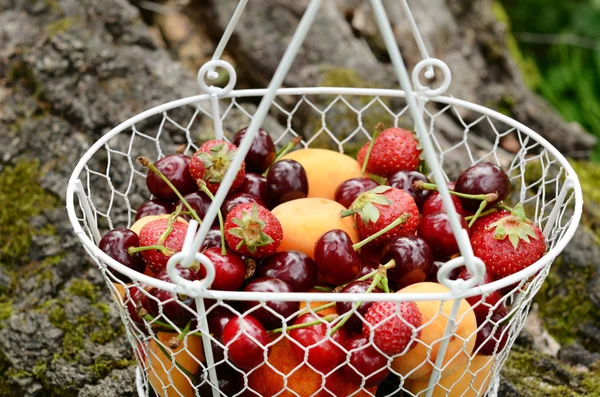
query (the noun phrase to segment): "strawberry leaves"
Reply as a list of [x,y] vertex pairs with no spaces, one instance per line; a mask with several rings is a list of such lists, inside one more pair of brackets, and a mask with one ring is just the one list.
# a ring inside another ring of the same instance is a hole
[[511,209],[510,214],[487,226],[487,229],[495,228],[494,233],[494,238],[498,240],[504,240],[507,236],[515,250],[518,248],[520,241],[531,242],[530,238],[537,239],[537,236],[531,221],[527,218],[522,204],[518,204],[515,208]]
[[383,206],[389,206],[393,203],[385,196],[383,194],[392,188],[389,186],[378,186],[370,190],[359,195],[351,206],[349,210],[342,211],[341,216],[344,217],[355,213],[359,215],[365,224],[377,222],[380,216],[380,210],[374,205],[377,204]]
[[231,228],[226,232],[242,240],[235,247],[238,251],[244,244],[253,255],[258,247],[266,246],[274,242],[273,238],[264,232],[267,224],[264,220],[259,217],[258,205],[255,202],[252,206],[250,213],[246,211],[242,211],[242,216],[239,218],[233,218],[232,222],[239,227]]
[[201,160],[205,167],[205,181],[213,183],[220,183],[222,180],[230,164],[233,160],[238,149],[233,149],[224,142],[222,142],[210,147],[209,152],[200,152],[195,155]]

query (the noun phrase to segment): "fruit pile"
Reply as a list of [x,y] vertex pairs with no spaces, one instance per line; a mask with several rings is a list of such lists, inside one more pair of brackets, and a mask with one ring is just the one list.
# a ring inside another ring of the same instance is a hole
[[[220,391],[231,396],[249,387],[242,395],[272,396],[287,388],[281,395],[371,395],[400,375],[404,388],[416,393],[426,388],[455,301],[388,301],[385,295],[448,292],[447,288],[437,283],[437,270],[447,261],[460,253],[438,190],[425,174],[419,142],[409,130],[378,127],[373,139],[362,147],[356,159],[325,149],[293,150],[297,139],[278,151],[267,132],[260,129],[200,250],[214,263],[215,275],[211,290],[263,292],[264,302],[204,300]],[[140,205],[133,225],[128,229],[114,229],[105,234],[99,244],[101,250],[125,266],[164,281],[171,281],[165,269],[170,256],[181,250],[190,218],[201,223],[247,131],[242,129],[231,142],[220,140],[205,141],[193,155],[170,154],[153,163],[143,156],[137,161],[148,170],[146,185],[154,198]],[[137,283],[109,268],[134,327],[148,341],[138,352],[148,365],[148,378],[158,395],[212,395],[202,363],[205,359],[194,298]],[[462,226],[469,234],[475,255],[483,260],[487,270],[482,285],[507,276],[534,264],[544,253],[547,245],[539,228],[525,216],[522,205],[507,206],[511,182],[499,166],[483,161],[463,171],[454,182],[447,183]],[[456,324],[441,365],[441,377],[434,394],[452,386],[458,395],[475,396],[486,388],[495,352],[502,350],[507,342],[510,306],[500,291],[460,300]],[[371,293],[381,296],[376,302],[278,302],[277,293],[314,292]],[[203,280],[207,272],[198,262],[187,268],[178,268],[183,279]],[[456,269],[451,278],[471,278],[466,269]]]

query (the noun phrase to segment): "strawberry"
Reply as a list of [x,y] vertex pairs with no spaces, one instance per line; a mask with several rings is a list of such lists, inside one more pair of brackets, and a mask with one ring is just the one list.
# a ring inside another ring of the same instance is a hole
[[[190,162],[190,172],[192,176],[200,186],[203,182],[201,180],[205,181],[208,188],[212,193],[216,192],[237,152],[238,148],[234,145],[223,140],[209,140],[202,145],[194,154]],[[234,190],[241,185],[245,175],[245,162],[243,162],[231,186],[231,190]],[[204,173],[198,163],[202,162],[204,166]]]
[[226,241],[231,250],[239,254],[261,259],[277,251],[278,248],[282,241],[283,235],[282,227],[278,219],[268,210],[264,207],[255,203],[244,203],[233,207],[228,214],[224,224],[225,236]]
[[142,256],[150,270],[157,274],[165,268],[170,256],[181,250],[187,230],[187,226],[184,222],[176,221],[172,222],[172,230],[168,231],[170,219],[164,218],[152,221],[143,226],[140,232],[139,239],[141,247],[156,246],[163,249],[154,249],[141,251]]
[[351,214],[355,214],[357,228],[360,238],[364,239],[374,234],[383,229],[398,218],[403,215],[407,218],[404,222],[378,237],[372,241],[371,245],[381,245],[395,237],[410,235],[414,235],[417,229],[420,217],[418,208],[412,196],[403,190],[387,186],[379,186],[360,194],[350,207],[349,211],[342,211],[342,216],[346,216]]
[[486,269],[497,279],[508,276],[524,269],[542,257],[546,249],[545,239],[540,228],[532,222],[526,218],[522,205],[520,204],[514,208],[513,212],[503,211],[496,212],[481,218],[476,221],[471,230],[471,242],[474,252],[486,265]]
[[[417,169],[420,163],[421,146],[411,131],[394,127],[382,131],[375,139],[370,155],[366,169],[367,172],[381,176],[386,178],[399,171],[412,171]],[[370,143],[366,143],[360,150],[358,154],[357,159],[361,166],[363,165]]]
[[[416,339],[420,338],[421,332],[419,328],[422,324],[422,316],[417,306],[414,302],[400,302],[397,304],[394,302],[385,301],[383,302],[374,302],[366,313],[362,331],[364,336],[369,339],[371,334],[373,334],[373,343],[387,355],[392,356],[402,353],[411,343],[414,330]],[[412,344],[408,350],[412,349],[416,345]]]

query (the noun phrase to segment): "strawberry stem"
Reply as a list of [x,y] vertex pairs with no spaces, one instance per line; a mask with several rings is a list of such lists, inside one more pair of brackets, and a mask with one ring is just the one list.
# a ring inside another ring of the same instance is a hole
[[275,160],[273,162],[262,175],[262,176],[266,177],[272,165],[273,164],[278,161],[288,153],[303,140],[302,139],[301,137],[295,137],[278,152],[277,153]]
[[376,139],[380,132],[383,131],[384,127],[383,123],[379,122],[375,127],[375,130],[368,147],[362,167],[361,172],[361,176],[364,177],[369,159],[370,159],[371,152],[374,145]]
[[193,218],[200,224],[203,223],[199,217],[196,212],[189,204],[181,194],[162,172],[156,168],[152,162],[148,158],[141,156],[137,158],[138,163],[147,168],[161,178],[177,196],[183,204],[188,210]]
[[170,250],[166,247],[163,245],[153,245],[151,246],[130,247],[128,248],[128,252],[131,256],[132,255],[138,252],[150,250],[156,250],[161,252],[162,254],[167,255],[169,254],[171,250]]
[[378,237],[407,221],[410,217],[410,214],[406,213],[400,215],[397,219],[384,228],[380,230],[376,233],[357,243],[352,246],[355,252]]
[[[221,235],[221,253],[222,255],[226,255],[227,253],[224,235],[224,223],[221,211],[222,210],[218,209],[217,213]],[[207,187],[203,180],[202,182],[204,182],[200,184],[200,189],[212,200],[210,201],[214,201],[214,196]]]
[[[317,320],[310,322],[294,325],[286,327],[287,331],[291,330],[304,328],[312,326],[321,324],[324,322],[330,322],[337,318],[337,315],[333,314],[322,317],[318,320]],[[283,328],[277,328],[272,330],[268,331],[268,335],[269,334],[279,333],[283,331]]]

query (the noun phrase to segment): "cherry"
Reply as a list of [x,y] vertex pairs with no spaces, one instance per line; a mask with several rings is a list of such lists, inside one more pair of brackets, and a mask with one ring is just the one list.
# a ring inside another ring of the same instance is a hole
[[[354,281],[345,286],[341,291],[341,293],[365,293],[371,284],[371,280],[366,281]],[[363,327],[362,319],[355,314],[352,314],[345,324],[345,326],[350,333],[357,333],[362,331],[362,325]],[[338,315],[342,316],[343,314],[353,310],[354,302],[344,302],[340,301],[336,303],[336,311]],[[373,302],[363,302],[356,310],[363,318],[371,306],[372,306]],[[376,287],[370,292],[375,293],[382,293],[383,291]]]
[[389,373],[387,366],[387,360],[384,356],[371,346],[369,340],[361,334],[352,337],[347,340],[344,347],[349,353],[349,365],[344,366],[343,370],[345,377],[355,384],[360,386],[364,378],[365,381],[364,387],[373,387],[378,385],[384,381]]
[[[261,128],[258,131],[245,158],[246,170],[250,172],[262,173],[275,161],[276,155],[276,148],[268,132]],[[243,128],[234,135],[232,142],[235,146],[239,147],[246,133],[247,128]]]
[[240,369],[245,370],[249,370],[261,364],[265,361],[265,351],[268,356],[268,350],[266,346],[270,341],[267,333],[263,326],[254,316],[247,314],[241,317],[235,317],[229,320],[223,331],[222,340],[226,348],[227,356],[228,361]]
[[[223,255],[220,247],[212,247],[207,249],[203,252],[212,262],[215,269],[215,278],[210,288],[216,290],[236,291],[242,285],[245,279],[246,271],[246,265],[243,259],[237,254],[227,249],[227,254]],[[203,279],[206,275],[206,271],[201,265],[198,274],[198,278]]]
[[[142,306],[148,313],[154,317],[160,316],[162,307],[162,315],[177,325],[184,325],[194,317],[194,312],[196,307],[194,298],[183,295],[179,295],[173,292],[157,288],[151,287],[147,290],[149,295],[144,295],[141,300]],[[181,277],[187,280],[193,281],[198,279],[195,273],[191,270],[187,268],[179,268]],[[167,282],[172,282],[165,269],[156,275],[156,279]]]
[[[146,267],[144,260],[142,259],[142,255],[138,252],[132,255],[128,252],[128,248],[133,247],[137,247],[140,245],[138,235],[130,229],[115,228],[105,234],[99,242],[99,249],[118,262],[131,269],[138,272],[143,273]],[[130,278],[113,269],[107,265],[107,270],[118,279],[126,283],[132,282]]]
[[[218,386],[218,391],[220,391],[220,396],[234,396],[241,392],[244,388],[244,382],[242,374],[234,370],[221,370],[217,370]],[[198,390],[200,396],[212,396],[214,387],[209,383],[208,370],[201,370],[197,372],[199,374],[197,384],[201,384]]]
[[[208,209],[212,202],[210,198],[204,193],[199,191],[195,191],[184,195],[183,197],[196,212],[199,218],[202,219],[204,218]],[[192,219],[192,217],[188,215],[183,215],[183,218],[188,221]],[[181,203],[181,201],[177,201],[176,204],[177,205]],[[187,210],[184,205],[184,210]]]
[[[427,280],[428,281],[434,282],[438,282],[437,276],[439,268],[444,265],[447,261],[437,261],[437,260],[433,262],[433,263],[430,274]],[[448,277],[452,280],[456,280],[461,272],[461,267],[453,269],[450,273]]]
[[343,346],[347,338],[344,328],[341,328],[329,337],[327,324],[321,315],[317,314],[308,313],[299,317],[293,324],[296,325],[318,322],[312,325],[288,331],[288,335],[298,343],[290,343],[291,348],[297,359],[302,362],[305,360],[305,356],[307,353],[307,362],[314,368],[324,374],[328,373],[340,364],[346,359],[346,354],[334,341]]
[[[467,298],[466,299],[473,308],[474,313],[479,316],[485,318],[490,310],[503,298],[498,291],[492,291],[484,299],[482,295],[478,295]],[[479,286],[493,282],[494,280],[490,272],[486,272],[482,282],[476,285]],[[472,276],[465,267],[458,276],[458,279],[469,280]]]
[[[505,199],[508,195],[510,188],[510,182],[508,177],[504,171],[497,165],[487,162],[483,162],[472,166],[461,173],[456,181],[455,191],[466,194],[477,195],[492,193],[498,193],[498,199],[488,202],[487,206],[490,207]],[[467,199],[461,198],[462,203],[465,208],[473,212],[477,211],[481,203],[481,200]]]
[[221,248],[221,232],[219,226],[212,226],[209,230],[201,246],[201,250],[205,250],[212,247]]
[[[437,192],[433,192],[429,197],[424,203],[422,207],[422,217],[436,212],[445,211],[441,195]],[[451,199],[454,205],[456,212],[460,215],[465,216],[466,214],[463,208],[461,200],[457,197],[452,195]]]
[[293,200],[307,197],[309,187],[306,172],[303,166],[295,160],[280,160],[273,164],[269,170],[267,176],[267,192],[270,204],[274,207],[282,203]]
[[225,200],[221,208],[221,212],[224,219],[231,210],[237,205],[247,203],[256,203],[264,207],[265,206],[261,199],[253,195],[245,193],[235,193],[235,194],[228,196]]
[[[449,256],[459,252],[458,245],[451,229],[448,214],[445,212],[439,212],[435,213],[429,214],[422,218],[417,231],[417,235],[427,242],[434,251],[434,253]],[[459,218],[462,228],[469,231],[465,218],[459,215]]]
[[267,179],[261,175],[256,173],[246,173],[242,182],[242,183],[236,191],[238,193],[244,193],[252,195],[260,199],[264,203],[266,204],[268,208],[272,208],[269,202],[267,192]]
[[334,200],[347,208],[349,208],[359,195],[380,185],[377,182],[370,178],[361,177],[357,177],[345,181],[340,184],[335,191]]
[[[207,321],[209,330],[215,340],[222,342],[221,338],[225,327],[230,320],[236,316],[231,310],[225,307],[220,306],[212,309],[207,315]],[[224,354],[223,349],[220,345],[213,341],[211,341],[212,349],[214,360],[217,363],[224,359]],[[222,365],[228,365],[225,361]]]
[[[191,176],[188,168],[190,161],[190,157],[180,154],[172,154],[164,157],[153,164],[173,185],[182,195],[195,191],[197,187],[195,182]],[[146,183],[149,190],[156,197],[163,200],[172,202],[177,200],[177,195],[158,175],[151,171],[149,171],[146,178]]]
[[141,331],[146,332],[146,327],[143,320],[138,316],[138,311],[141,307],[142,301],[144,294],[141,289],[135,286],[128,287],[128,294],[125,295],[126,302],[125,302],[128,313],[131,320],[137,327]]
[[379,263],[371,261],[364,261],[363,260],[361,273],[359,274],[358,278],[365,276],[371,273],[379,268]]
[[319,272],[326,282],[330,284],[337,285],[343,284],[351,281],[357,278],[361,271],[362,267],[362,260],[359,255],[352,247],[353,242],[345,231],[337,229],[326,232],[318,239],[314,251],[314,258]]
[[173,206],[171,203],[162,201],[157,199],[154,199],[143,202],[137,210],[135,218],[136,221],[146,216],[152,215],[156,215],[169,214],[173,212]]
[[314,261],[307,255],[300,251],[290,250],[292,251],[278,252],[273,254],[264,259],[256,269],[255,276],[260,277],[272,277],[283,281],[290,285],[295,292],[309,291],[314,287],[317,281],[317,269]]
[[432,191],[424,189],[416,190],[412,184],[416,181],[422,181],[426,183],[430,183],[426,176],[419,172],[415,171],[399,171],[390,176],[386,182],[387,185],[404,190],[412,196],[419,209],[421,209],[424,203],[431,194]]
[[431,271],[434,259],[432,251],[427,242],[420,237],[411,235],[399,237],[387,244],[383,252],[382,263],[386,263],[393,259],[396,263],[395,267],[389,270],[387,274],[389,279],[397,289],[401,289],[407,286],[417,283],[426,281]]
[[[508,336],[509,332],[507,328],[508,321],[501,322],[507,315],[506,309],[502,306],[495,310],[489,320],[487,318],[487,314],[482,316],[476,314],[478,327],[481,327],[477,334],[474,350],[472,350],[478,354],[485,355],[493,355],[495,350],[497,353],[503,350],[508,340]],[[494,325],[497,328],[494,330]]]
[[381,256],[382,250],[380,246],[379,247],[371,244],[367,244],[360,248],[360,255],[365,262],[375,262],[377,266],[381,261]]
[[[291,316],[299,310],[299,302],[266,301],[264,305],[270,309],[268,310],[263,307],[251,312],[267,329],[272,329],[281,327],[283,322],[288,322],[293,319]],[[294,291],[290,285],[283,281],[272,277],[263,277],[254,280],[247,284],[243,291],[252,292],[263,292],[267,298],[269,293],[285,293]],[[261,304],[257,301],[243,301],[242,304],[245,310],[249,310]],[[272,313],[276,312],[279,316]]]

